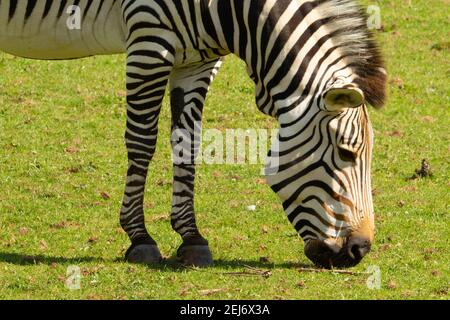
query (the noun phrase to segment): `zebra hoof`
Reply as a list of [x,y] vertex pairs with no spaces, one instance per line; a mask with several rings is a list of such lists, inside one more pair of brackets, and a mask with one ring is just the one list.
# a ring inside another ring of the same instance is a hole
[[205,267],[209,266],[213,264],[212,254],[208,246],[209,245],[188,245],[184,246],[182,245],[177,252],[177,256],[183,265],[188,266],[201,267]]
[[150,264],[157,264],[161,262],[162,258],[161,254],[157,245],[143,244],[132,247],[134,246],[130,247],[125,255],[126,260],[131,263]]

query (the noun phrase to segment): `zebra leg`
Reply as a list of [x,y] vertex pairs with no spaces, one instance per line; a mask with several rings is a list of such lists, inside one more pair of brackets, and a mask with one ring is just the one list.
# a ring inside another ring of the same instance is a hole
[[194,210],[194,194],[195,158],[200,146],[202,112],[205,99],[210,84],[221,65],[221,59],[174,69],[170,80],[171,84],[172,135],[173,161],[173,193],[171,223],[174,230],[179,233],[183,241],[177,252],[178,257],[184,265],[207,266],[213,264],[212,255],[209,249],[208,242],[200,233],[197,227]]
[[122,208],[120,214],[120,222],[122,227],[128,235],[131,241],[131,245],[124,256],[128,262],[152,264],[160,262],[162,258],[156,243],[148,233],[145,226],[143,205],[146,179],[149,165],[155,150],[158,132],[157,127],[161,104],[172,67],[171,63],[157,52],[148,51],[145,55],[141,46],[139,54],[129,54],[127,60],[127,125],[125,138],[129,161],[126,184]]

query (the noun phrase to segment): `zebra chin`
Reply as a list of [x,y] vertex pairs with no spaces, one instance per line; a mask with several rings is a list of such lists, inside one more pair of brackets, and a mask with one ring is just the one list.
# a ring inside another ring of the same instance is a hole
[[367,237],[357,235],[342,239],[342,245],[331,244],[326,240],[321,240],[317,239],[306,241],[304,250],[305,254],[317,267],[329,269],[336,267],[339,268],[349,268],[357,265],[370,250],[372,241]]

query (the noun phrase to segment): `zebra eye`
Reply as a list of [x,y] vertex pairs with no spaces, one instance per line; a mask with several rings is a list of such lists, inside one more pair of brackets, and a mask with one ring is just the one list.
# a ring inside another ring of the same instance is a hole
[[338,150],[339,155],[342,160],[349,162],[356,162],[357,154],[347,149],[346,149],[339,147]]

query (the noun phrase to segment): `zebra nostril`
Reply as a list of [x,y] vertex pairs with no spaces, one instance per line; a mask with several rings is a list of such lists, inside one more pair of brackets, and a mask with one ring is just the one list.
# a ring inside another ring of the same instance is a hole
[[350,257],[355,260],[361,260],[370,250],[371,244],[369,240],[364,238],[358,237],[354,238],[351,238],[348,243],[347,248],[347,252]]

